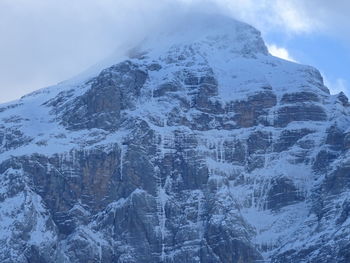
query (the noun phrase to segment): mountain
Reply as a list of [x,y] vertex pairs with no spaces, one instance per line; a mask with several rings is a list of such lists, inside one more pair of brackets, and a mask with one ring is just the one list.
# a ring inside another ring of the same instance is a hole
[[319,72],[314,68],[279,59],[270,55],[258,31],[249,25],[222,16],[210,15],[194,15],[150,37],[131,50],[125,58],[119,59],[99,72],[90,72],[48,88],[40,90],[0,107],[0,261],[6,263],[98,262],[113,263],[155,262],[210,263],[291,262],[343,263],[350,262],[350,110],[348,100],[344,94],[330,95]]

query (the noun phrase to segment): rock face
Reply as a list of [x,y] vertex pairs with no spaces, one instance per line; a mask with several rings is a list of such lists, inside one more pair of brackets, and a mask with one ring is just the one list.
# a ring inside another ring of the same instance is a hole
[[247,25],[227,18],[201,16],[191,20],[191,31],[181,28],[164,39],[150,40],[132,52],[132,56],[80,81],[70,81],[30,94],[13,103],[2,105],[0,111],[0,261],[5,263],[100,262],[110,263],[155,262],[211,263],[288,262],[350,262],[350,157],[349,102],[344,94],[330,95],[317,70],[269,56],[258,31]]

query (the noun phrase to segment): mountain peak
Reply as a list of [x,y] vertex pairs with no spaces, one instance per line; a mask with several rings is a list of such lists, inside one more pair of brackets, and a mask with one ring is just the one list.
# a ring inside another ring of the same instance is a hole
[[203,46],[206,48],[226,50],[232,53],[245,54],[261,53],[266,55],[268,52],[260,33],[257,29],[247,24],[226,16],[220,15],[197,13],[191,13],[176,20],[162,26],[158,32],[144,39],[138,48],[144,51],[156,50],[157,52],[174,47],[183,46]]

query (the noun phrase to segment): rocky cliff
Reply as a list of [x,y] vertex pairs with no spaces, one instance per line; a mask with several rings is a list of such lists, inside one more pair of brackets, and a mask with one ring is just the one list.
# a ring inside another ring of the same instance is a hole
[[149,39],[130,51],[128,56],[99,72],[37,91],[11,103],[0,105],[0,260],[5,263],[86,263],[181,262],[185,263],[254,262],[302,262],[333,263],[350,262],[350,129],[349,102],[344,94],[330,95],[319,72],[313,68],[278,59],[269,55],[259,32],[250,26],[225,17],[213,16],[196,16],[164,33]]

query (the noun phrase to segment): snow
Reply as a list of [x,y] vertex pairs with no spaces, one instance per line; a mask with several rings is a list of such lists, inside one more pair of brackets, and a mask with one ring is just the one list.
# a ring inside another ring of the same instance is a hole
[[127,149],[126,148],[124,145],[121,145],[120,150],[120,161],[119,165],[120,169],[120,177],[122,181],[123,179],[123,168],[124,156]]
[[253,207],[241,209],[241,213],[247,222],[254,227],[257,234],[254,238],[254,243],[263,250],[267,251],[264,256],[267,258],[273,254],[274,250],[285,244],[288,240],[292,239],[299,227],[307,218],[309,209],[304,202],[298,204],[289,206],[277,212],[274,212],[270,210],[258,210]]
[[47,223],[50,219],[46,209],[43,206],[40,196],[30,190],[27,190],[12,197],[8,197],[4,202],[0,202],[0,242],[6,241],[7,242],[16,242],[16,230],[19,224],[26,227],[31,227],[31,230],[28,242],[30,244],[40,245],[54,241],[56,233],[47,228]]
[[[148,79],[134,108],[125,110],[121,113],[127,118],[145,121],[154,132],[159,143],[157,151],[160,159],[176,152],[175,143],[176,132],[196,138],[196,145],[182,145],[187,149],[194,150],[209,170],[209,182],[215,184],[217,201],[223,207],[233,208],[230,215],[240,217],[257,233],[252,238],[253,244],[257,246],[267,259],[282,246],[284,250],[301,247],[308,242],[315,242],[320,237],[313,233],[313,237],[308,237],[302,232],[309,233],[316,221],[315,215],[310,212],[310,203],[305,201],[283,207],[278,212],[266,209],[267,195],[273,179],[284,177],[290,179],[303,196],[310,197],[312,191],[322,182],[323,177],[314,173],[310,163],[323,148],[326,131],[334,121],[343,131],[350,132],[349,110],[336,102],[335,96],[329,96],[318,71],[310,67],[279,59],[269,55],[258,31],[245,24],[224,18],[211,19],[209,24],[207,16],[199,19],[194,17],[194,21],[185,21],[179,25],[144,41],[135,51],[146,55],[143,59],[127,58],[143,66],[158,62],[163,69],[156,71],[149,71]],[[77,131],[67,130],[52,111],[52,107],[44,104],[62,92],[72,91],[71,101],[80,96],[90,89],[87,81],[98,75],[99,71],[105,67],[125,58],[114,57],[97,65],[75,78],[30,94],[17,101],[1,105],[0,118],[0,132],[5,133],[13,129],[21,131],[25,137],[29,139],[28,143],[17,148],[5,149],[6,135],[2,140],[0,163],[15,156],[29,156],[33,154],[41,154],[47,156],[59,154],[64,158],[73,158],[74,150],[90,150],[100,147],[107,151],[117,146],[120,151],[119,162],[119,171],[121,181],[125,176],[125,161],[128,148],[123,143],[131,133],[130,128],[121,126],[117,131],[111,132],[99,129],[81,130]],[[233,101],[244,101],[250,96],[267,89],[274,93],[279,101],[284,94],[305,91],[312,91],[319,95],[321,101],[313,104],[324,107],[330,122],[306,121],[292,122],[283,128],[272,126],[275,114],[281,105],[278,104],[270,110],[268,118],[271,125],[228,130],[221,129],[193,130],[184,125],[170,125],[168,122],[171,111],[175,108],[192,120],[198,109],[183,109],[177,97],[191,102],[190,88],[184,84],[184,72],[195,72],[199,77],[208,73],[208,68],[212,69],[215,77],[218,81],[218,95],[214,97],[224,105]],[[311,140],[315,146],[307,150],[307,160],[303,163],[296,163],[297,156],[305,150],[296,145],[280,154],[268,148],[264,154],[264,166],[249,173],[243,164],[235,164],[225,160],[225,142],[241,141],[245,146],[249,137],[253,132],[262,131],[271,133],[272,140],[276,141],[283,130],[297,130],[304,128],[312,130],[312,134],[306,135],[302,140]],[[14,222],[25,222],[25,215],[20,206],[26,202],[26,207],[37,218],[29,242],[33,244],[42,244],[55,239],[55,233],[46,229],[46,222],[50,219],[39,195],[27,188],[26,193],[22,192],[0,203],[0,241],[5,242],[12,237]],[[170,175],[162,179],[158,168],[154,175],[157,182],[157,214],[159,222],[158,230],[162,245],[161,258],[170,257],[165,246],[167,236],[165,207],[172,195],[167,191],[171,183]],[[109,245],[102,235],[94,231],[91,226],[80,227],[73,238],[87,238],[92,242],[101,263],[104,246]],[[204,193],[194,189],[192,198],[198,201],[196,227],[200,233],[199,240],[204,236]],[[180,89],[168,96],[154,98],[154,91],[157,86],[168,82],[176,82]],[[9,169],[0,176],[0,195],[8,193],[8,183],[5,175],[24,176],[22,170]],[[112,202],[105,210],[115,210],[126,205],[133,195],[143,193],[143,189],[137,189],[129,197]],[[349,162],[349,157],[345,155],[334,162],[334,167]],[[216,213],[211,220],[221,223],[223,214]],[[322,234],[334,233],[334,227],[330,226]],[[86,212],[82,206],[77,205],[73,208]],[[344,195],[343,201],[350,197]],[[192,25],[188,31],[188,22]],[[345,224],[350,224],[349,218]]]

